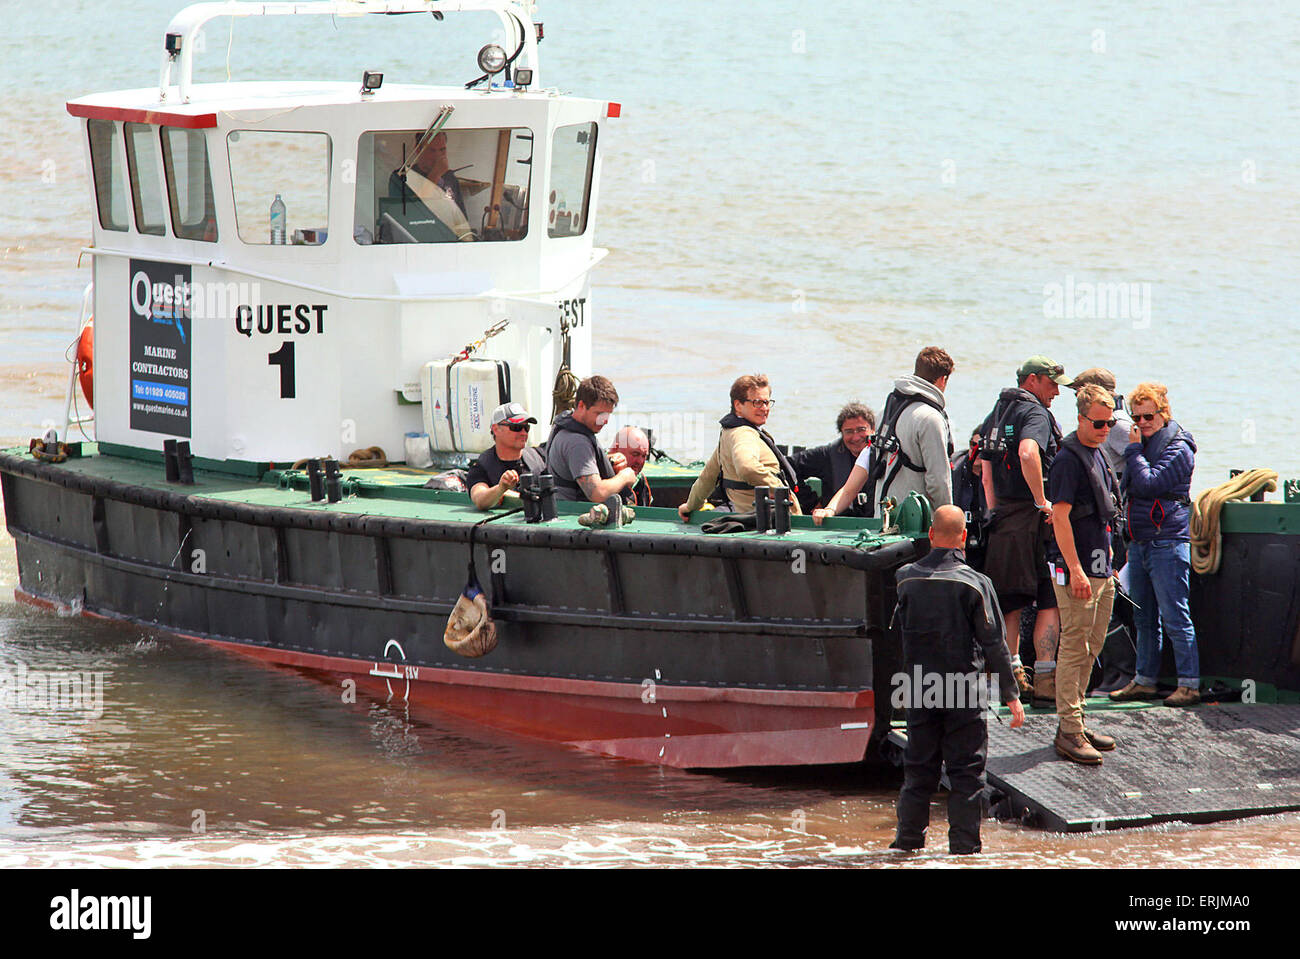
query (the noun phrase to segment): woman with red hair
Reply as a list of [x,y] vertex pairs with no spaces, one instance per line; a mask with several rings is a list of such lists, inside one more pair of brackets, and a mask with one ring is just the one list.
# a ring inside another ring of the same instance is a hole
[[1166,386],[1149,382],[1140,384],[1129,394],[1128,405],[1134,422],[1125,451],[1125,469],[1122,484],[1127,504],[1126,515],[1131,540],[1128,553],[1130,593],[1137,608],[1134,612],[1138,649],[1136,678],[1109,696],[1116,701],[1156,698],[1164,631],[1172,640],[1178,677],[1176,690],[1164,700],[1167,706],[1188,706],[1199,702],[1199,660],[1194,628],[1190,615],[1190,485],[1197,447],[1191,434],[1172,419]]

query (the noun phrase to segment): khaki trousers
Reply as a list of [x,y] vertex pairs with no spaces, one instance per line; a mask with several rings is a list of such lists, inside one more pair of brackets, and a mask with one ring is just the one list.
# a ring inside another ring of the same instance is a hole
[[1056,671],[1056,703],[1061,730],[1067,733],[1078,733],[1083,731],[1083,701],[1086,696],[1093,663],[1102,650],[1108,630],[1115,594],[1114,577],[1098,578],[1088,577],[1092,595],[1086,600],[1075,598],[1068,587],[1054,584],[1060,614],[1061,628]]

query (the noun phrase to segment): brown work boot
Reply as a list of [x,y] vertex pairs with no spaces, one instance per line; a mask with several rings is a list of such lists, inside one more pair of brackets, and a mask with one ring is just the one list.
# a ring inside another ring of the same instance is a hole
[[1035,674],[1032,692],[1032,707],[1056,710],[1056,694],[1055,671],[1039,674]]
[[1083,733],[1064,733],[1059,727],[1053,744],[1056,751],[1062,757],[1084,765],[1101,765],[1103,756],[1089,742]]
[[1116,740],[1111,736],[1105,734],[1097,733],[1089,729],[1085,728],[1083,733],[1088,742],[1097,750],[1102,751],[1108,751],[1113,750],[1116,746]]
[[1178,707],[1196,705],[1200,700],[1200,694],[1198,690],[1183,686],[1178,686],[1175,691],[1164,700],[1164,705]]
[[1018,688],[1020,700],[1025,700],[1033,695],[1034,688],[1029,681],[1025,670],[1022,665],[1013,666],[1013,674]]
[[1119,702],[1155,699],[1157,694],[1157,689],[1153,686],[1138,685],[1134,679],[1122,688],[1109,693],[1109,698],[1113,701]]

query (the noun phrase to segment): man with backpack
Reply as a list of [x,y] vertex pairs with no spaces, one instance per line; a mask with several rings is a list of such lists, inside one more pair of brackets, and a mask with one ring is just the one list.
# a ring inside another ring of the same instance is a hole
[[901,504],[913,490],[926,497],[934,508],[953,503],[951,461],[954,450],[945,405],[944,391],[954,366],[952,358],[942,348],[931,346],[921,350],[916,359],[913,374],[900,377],[885,403],[879,427],[870,446],[861,452],[845,484],[828,502],[826,508],[812,511],[813,521],[819,525],[822,518],[844,512],[857,501],[859,492],[866,490],[865,515],[874,517],[876,504],[890,497]]
[[[1046,549],[1053,509],[1046,495],[1045,481],[1062,439],[1061,431],[1049,409],[1061,386],[1072,383],[1062,367],[1043,355],[1030,357],[1017,371],[1017,387],[1003,389],[994,408],[980,427],[982,457],[986,462],[981,474],[987,502],[992,514],[984,571],[994,583],[1004,615],[1013,668],[1022,695],[1032,693],[1034,705],[1055,706],[1055,659],[1059,630],[1059,618],[1052,578],[1048,571]],[[1018,653],[1021,611],[1036,601],[1037,609],[1033,634],[1036,659],[1034,685],[1029,684]]]

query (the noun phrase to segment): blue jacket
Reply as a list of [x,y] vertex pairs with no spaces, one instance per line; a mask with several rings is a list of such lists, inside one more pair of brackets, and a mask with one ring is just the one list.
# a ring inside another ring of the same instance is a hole
[[1126,501],[1126,511],[1130,538],[1139,541],[1187,541],[1189,537],[1190,507],[1190,486],[1197,447],[1191,434],[1171,420],[1165,427],[1141,443],[1130,443],[1125,450],[1125,470],[1122,484]]

